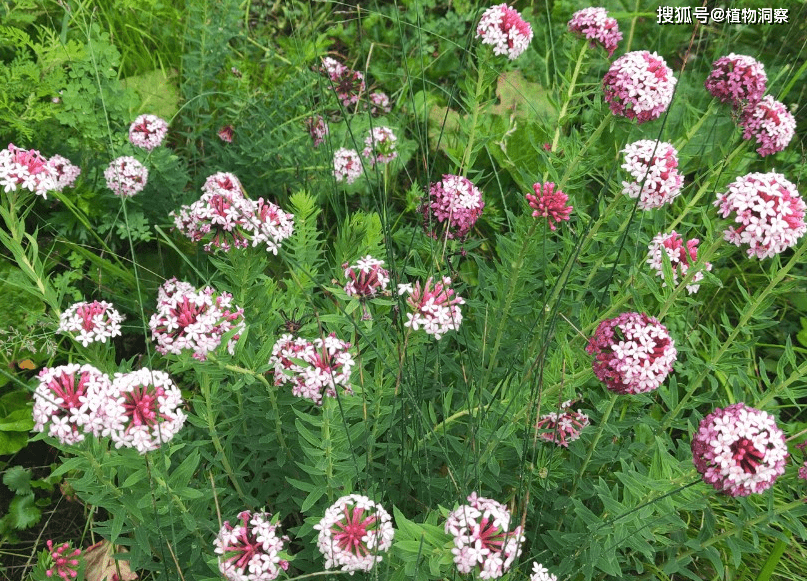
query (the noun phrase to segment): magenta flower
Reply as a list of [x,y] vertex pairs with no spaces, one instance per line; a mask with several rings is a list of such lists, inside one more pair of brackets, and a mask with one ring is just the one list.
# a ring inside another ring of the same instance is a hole
[[352,70],[335,59],[328,57],[322,58],[322,67],[318,70],[329,78],[332,88],[344,107],[348,107],[357,103],[361,95],[365,89],[365,84],[362,73]]
[[37,150],[25,150],[9,144],[7,148],[0,151],[0,185],[6,193],[22,189],[27,190],[46,199],[48,191],[58,190],[56,171]]
[[702,420],[691,444],[694,464],[706,483],[710,484],[717,490],[733,497],[759,493],[771,487],[776,479],[784,473],[788,453],[784,435],[777,425],[773,416],[763,411],[738,403],[722,408],[717,408]]
[[222,127],[217,133],[218,137],[223,141],[227,143],[232,143],[234,136],[234,129],[232,125],[229,124]]
[[142,368],[136,371],[115,374],[112,384],[112,404],[107,406],[109,435],[117,448],[125,447],[137,449],[141,454],[158,449],[160,445],[169,442],[185,423],[186,416],[179,407],[183,405],[181,393],[166,372]]
[[794,117],[784,104],[775,100],[770,94],[754,105],[749,105],[743,112],[739,120],[739,125],[743,130],[743,139],[755,139],[758,146],[757,151],[763,157],[784,150],[795,134],[796,124]]
[[368,160],[371,167],[377,163],[382,164],[388,163],[397,157],[396,144],[397,138],[389,127],[373,127],[369,134],[365,139],[365,147],[362,154]]
[[185,350],[191,350],[195,359],[202,361],[207,360],[207,354],[216,350],[221,343],[223,336],[234,330],[238,331],[227,344],[227,350],[232,355],[238,338],[245,328],[242,309],[233,304],[231,295],[225,292],[219,293],[209,286],[199,290],[189,283],[172,278],[161,285],[158,291],[157,309],[150,319],[149,324],[157,351],[164,355],[169,353],[179,355]]
[[330,569],[338,567],[345,572],[370,571],[374,565],[382,560],[381,553],[388,551],[392,545],[394,534],[390,516],[381,505],[362,495],[352,494],[340,498],[326,510],[324,517],[313,528],[319,531],[317,543],[319,549],[325,558],[325,568]]
[[429,334],[434,336],[438,341],[447,331],[458,330],[463,319],[459,305],[466,303],[450,286],[452,280],[448,277],[444,277],[442,281],[433,285],[433,280],[431,276],[422,288],[419,280],[414,287],[410,284],[398,284],[398,294],[410,293],[407,302],[412,312],[407,313],[407,321],[403,325],[416,331],[421,327]]
[[121,156],[111,162],[104,172],[107,186],[116,195],[120,197],[131,197],[142,191],[146,186],[148,178],[148,169],[133,157],[127,156]]
[[493,579],[501,577],[510,567],[522,551],[521,545],[525,539],[522,528],[518,526],[511,530],[510,525],[511,516],[506,506],[494,500],[477,496],[475,492],[467,497],[469,504],[460,506],[449,514],[445,526],[445,532],[453,536],[455,546],[452,551],[459,573],[471,573],[475,568],[479,573],[479,579]]
[[355,361],[349,350],[351,344],[338,339],[332,332],[324,340],[319,338],[309,341],[303,338],[285,334],[275,343],[268,364],[274,368],[275,386],[291,384],[293,395],[307,399],[322,406],[323,396],[336,397],[336,386],[340,387],[347,393],[353,394],[350,380]]
[[351,184],[362,175],[363,169],[359,155],[354,149],[340,148],[334,154],[334,158],[333,162],[334,166],[333,173],[337,182],[345,181],[349,184]]
[[539,563],[533,561],[533,571],[530,577],[530,581],[558,581],[557,576],[549,572],[549,570]]
[[68,159],[58,155],[54,155],[47,161],[47,165],[53,169],[56,180],[56,185],[55,190],[60,192],[67,187],[72,187],[81,172],[80,168],[72,164]]
[[730,103],[734,109],[738,111],[749,105],[754,105],[761,100],[766,88],[767,78],[763,65],[752,57],[732,53],[718,59],[713,63],[712,70],[705,82],[705,89],[722,103]]
[[622,38],[622,34],[619,30],[617,21],[613,18],[609,17],[607,11],[601,7],[589,7],[574,13],[568,24],[568,30],[589,40],[592,48],[596,47],[598,42],[606,50],[611,58]]
[[129,141],[136,146],[151,151],[162,144],[168,132],[168,123],[164,120],[154,115],[144,114],[137,117],[131,125],[129,129]]
[[391,106],[389,98],[384,92],[372,92],[368,97],[371,116],[378,116],[389,113],[391,110]]
[[625,54],[613,62],[603,81],[604,96],[612,112],[616,115],[636,120],[639,124],[657,119],[670,105],[677,80],[663,58],[647,51],[634,51]]
[[306,125],[313,142],[313,146],[317,147],[323,143],[325,138],[329,133],[329,127],[324,118],[320,115],[314,116],[306,119]]
[[247,510],[238,514],[239,524],[233,526],[226,520],[214,541],[214,552],[219,555],[218,562],[221,574],[229,581],[268,581],[277,578],[280,572],[288,569],[290,563],[284,557],[284,542],[290,541],[287,535],[281,535],[280,525],[266,512],[255,512]]
[[807,230],[804,219],[806,207],[795,186],[776,171],[767,173],[751,173],[741,177],[728,185],[728,192],[718,194],[714,205],[719,207],[718,213],[725,219],[734,213],[734,221],[737,225],[724,230],[724,239],[737,246],[748,244],[747,253],[749,257],[755,256],[760,259],[771,257],[795,245]]
[[[664,279],[662,254],[666,254],[670,261],[673,273],[673,283],[677,285],[679,276],[685,277],[691,265],[697,261],[697,247],[700,239],[692,239],[685,242],[680,234],[673,231],[666,235],[659,233],[652,241],[648,248],[649,254],[647,264],[656,271],[657,276]],[[697,292],[699,288],[699,281],[704,279],[703,271],[698,271],[686,287],[690,294]],[[711,271],[712,265],[707,262],[704,270]],[[666,287],[666,282],[661,286]]]
[[671,371],[677,356],[677,352],[666,328],[656,319],[645,314],[630,312],[601,322],[589,342],[586,351],[595,356],[592,365],[596,376],[611,391],[618,394],[638,394],[658,389]]
[[443,226],[446,235],[449,239],[464,238],[470,231],[480,216],[485,205],[482,196],[482,192],[467,178],[450,174],[444,174],[442,181],[430,184],[428,196],[422,200],[419,210],[424,215],[424,229],[428,235],[438,239],[436,222]]
[[623,181],[623,194],[627,195],[632,198],[639,198],[638,208],[644,210],[659,208],[671,202],[680,194],[683,183],[683,176],[677,171],[678,163],[677,151],[671,144],[649,140],[641,140],[628,145],[622,151],[625,155],[625,161],[621,167],[630,173],[634,180],[633,182]]
[[39,384],[34,393],[33,417],[35,424],[33,430],[44,432],[45,425],[49,425],[48,435],[57,439],[63,444],[71,445],[84,440],[85,432],[99,435],[106,420],[106,407],[111,389],[110,379],[103,372],[90,365],[69,364],[52,368],[43,368],[38,375]]
[[64,581],[68,581],[77,577],[82,551],[79,548],[73,549],[70,543],[66,542],[55,547],[53,541],[49,539],[46,543],[47,548],[50,553],[48,556],[48,568],[44,573],[49,579],[55,575]]
[[588,416],[579,410],[575,411],[571,410],[572,400],[567,400],[560,405],[561,413],[552,412],[541,417],[536,425],[536,429],[543,431],[538,435],[546,441],[551,442],[563,447],[568,447],[569,442],[579,439],[583,429],[590,424]]
[[344,288],[345,292],[350,296],[363,299],[376,296],[379,293],[387,289],[390,281],[389,272],[383,268],[384,261],[368,255],[366,257],[358,259],[355,265],[343,264],[345,277],[348,281]]
[[568,196],[560,190],[555,190],[555,184],[551,182],[543,183],[534,183],[533,188],[535,195],[529,194],[525,196],[530,206],[533,210],[532,217],[546,217],[553,232],[556,228],[555,224],[561,221],[568,221],[573,208],[572,206],[567,206]]
[[491,45],[495,55],[507,55],[510,60],[514,60],[526,50],[533,37],[533,32],[530,24],[525,21],[517,11],[503,3],[488,8],[483,14],[477,27],[476,38],[482,39],[482,44]]
[[60,315],[60,324],[57,332],[72,334],[76,340],[86,347],[92,342],[98,341],[104,343],[109,338],[121,335],[121,323],[123,319],[122,315],[114,308],[112,304],[105,301],[95,301],[91,303],[85,302],[75,303]]

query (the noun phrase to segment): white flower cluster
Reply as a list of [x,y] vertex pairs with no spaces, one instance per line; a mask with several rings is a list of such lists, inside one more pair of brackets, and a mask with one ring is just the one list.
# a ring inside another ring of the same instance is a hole
[[147,184],[148,176],[149,173],[147,168],[134,158],[129,156],[121,156],[111,162],[104,172],[107,186],[116,195],[122,197],[131,197],[142,191]]
[[129,129],[129,139],[132,144],[138,147],[151,151],[162,144],[168,132],[168,123],[164,120],[154,115],[144,114],[137,117],[131,125]]
[[121,335],[121,324],[124,317],[116,310],[112,304],[105,301],[95,301],[91,303],[85,302],[75,303],[60,315],[60,324],[57,332],[72,334],[76,340],[86,347],[92,342],[98,341],[104,343],[109,338]]
[[406,314],[408,319],[403,325],[416,331],[422,327],[426,332],[439,340],[446,332],[459,329],[462,319],[460,307],[465,301],[450,288],[451,279],[447,277],[442,278],[442,283],[432,284],[434,280],[430,277],[421,289],[421,281],[417,281],[414,288],[409,284],[398,284],[398,294],[411,293],[406,302],[413,311]]
[[340,148],[334,154],[334,158],[333,162],[334,166],[333,173],[337,182],[346,181],[347,184],[351,184],[362,175],[363,168],[360,157],[354,149]]
[[365,139],[365,146],[362,155],[369,160],[370,165],[373,166],[377,163],[388,163],[397,157],[396,144],[397,138],[389,127],[380,126],[374,127]]
[[214,542],[214,551],[218,556],[219,570],[228,581],[270,581],[277,578],[281,571],[289,569],[289,562],[281,557],[285,542],[289,540],[286,535],[279,535],[281,525],[271,522],[271,514],[264,512],[253,513],[247,510],[238,514],[239,524],[233,526],[226,520]]
[[628,145],[622,151],[625,155],[625,161],[621,167],[630,173],[635,180],[631,182],[623,181],[623,193],[633,198],[639,198],[638,208],[644,210],[659,208],[669,203],[680,194],[683,181],[683,177],[677,170],[678,162],[677,151],[671,144],[649,140],[641,140]]
[[61,191],[67,187],[72,187],[82,170],[77,166],[73,165],[68,159],[60,155],[54,155],[48,160],[47,165],[51,167],[55,172],[56,178],[56,191]]
[[24,150],[9,143],[7,148],[0,151],[0,186],[7,193],[23,189],[34,193],[46,199],[48,191],[59,190],[56,171],[37,150]]
[[558,581],[557,576],[549,572],[549,570],[539,563],[535,562],[533,564],[533,571],[530,577],[530,581]]
[[[664,279],[663,266],[663,255],[666,254],[670,262],[673,276],[673,284],[678,284],[679,275],[685,278],[690,267],[697,259],[697,247],[699,239],[694,239],[684,242],[680,234],[673,231],[668,234],[659,234],[653,238],[648,248],[649,254],[646,263],[655,270],[658,277]],[[699,290],[699,283],[704,277],[703,271],[699,271],[693,275],[690,283],[685,287],[691,295]],[[708,262],[704,264],[705,271],[711,271],[712,265]],[[662,286],[667,286],[665,281]]]
[[483,14],[477,27],[476,38],[481,38],[483,44],[491,45],[495,55],[507,55],[510,60],[514,60],[527,49],[533,37],[533,32],[531,27],[521,16],[517,11],[503,3],[487,9]]
[[384,261],[368,255],[363,258],[358,259],[354,265],[343,264],[345,277],[348,281],[343,289],[349,296],[362,298],[371,297],[386,290],[390,281],[389,272],[383,268]]

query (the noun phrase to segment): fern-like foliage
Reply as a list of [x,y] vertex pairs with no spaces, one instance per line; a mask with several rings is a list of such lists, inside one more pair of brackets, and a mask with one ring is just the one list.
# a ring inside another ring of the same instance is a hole
[[286,242],[284,256],[290,265],[292,271],[291,276],[292,280],[287,285],[292,292],[308,295],[315,286],[317,277],[323,264],[322,243],[317,227],[317,217],[320,212],[316,199],[304,191],[300,191],[291,196],[290,201],[293,214],[295,231],[293,237]]

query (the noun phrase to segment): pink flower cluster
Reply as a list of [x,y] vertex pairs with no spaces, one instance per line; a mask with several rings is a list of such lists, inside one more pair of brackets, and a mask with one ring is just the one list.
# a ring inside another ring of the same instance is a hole
[[64,188],[73,186],[81,171],[79,167],[74,165],[65,157],[58,155],[54,155],[48,160],[47,165],[54,169],[56,180],[56,186],[55,190],[61,192]]
[[[671,264],[674,284],[678,284],[678,276],[685,277],[691,265],[697,261],[697,247],[700,240],[696,238],[685,242],[680,234],[673,231],[668,234],[659,234],[655,236],[648,248],[649,253],[647,264],[656,271],[657,276],[664,279],[662,255],[666,254]],[[699,288],[699,283],[704,277],[703,272],[699,271],[695,274],[686,288],[690,294],[697,292]],[[711,271],[712,265],[707,262],[704,266],[705,270]],[[667,286],[665,281],[662,286]]]
[[337,182],[345,181],[349,184],[351,184],[362,175],[363,167],[358,153],[354,149],[340,148],[334,154],[333,164],[334,164],[333,174]]
[[543,217],[547,218],[551,229],[556,230],[555,224],[561,221],[568,221],[573,208],[572,206],[567,206],[568,196],[563,192],[559,190],[555,190],[555,184],[551,182],[545,183],[534,183],[533,188],[535,195],[529,194],[525,196],[530,206],[533,210],[532,217]]
[[391,112],[391,106],[389,98],[384,92],[373,92],[368,97],[371,116],[379,116]]
[[710,484],[717,490],[733,497],[759,493],[771,487],[776,479],[784,473],[788,453],[784,435],[777,425],[773,416],[763,411],[738,403],[722,408],[717,408],[702,420],[691,444],[694,464],[706,483]]
[[7,148],[0,151],[0,185],[6,193],[16,191],[20,189],[27,190],[46,199],[49,191],[58,189],[56,169],[36,150],[24,150],[10,143]]
[[493,46],[494,55],[507,55],[510,60],[514,60],[526,50],[533,37],[533,32],[530,24],[525,21],[517,11],[503,3],[488,8],[483,14],[477,27],[476,38],[482,39],[482,44]]
[[156,449],[163,443],[169,442],[184,424],[186,416],[179,408],[182,404],[181,393],[166,373],[144,369],[128,373],[116,373],[113,380],[99,370],[89,365],[70,364],[53,368],[43,368],[39,374],[39,384],[34,395],[33,417],[35,422],[34,430],[41,431],[49,424],[48,435],[68,445],[83,441],[86,433],[101,437],[108,436],[118,447],[132,447],[143,453]]
[[601,322],[586,347],[586,351],[594,356],[593,369],[598,379],[606,384],[608,389],[618,394],[636,394],[658,389],[671,371],[677,356],[677,352],[666,328],[656,319],[645,314],[630,312]]
[[781,174],[774,172],[767,173],[751,173],[741,177],[728,185],[728,191],[719,194],[714,204],[719,208],[718,212],[724,219],[734,214],[734,222],[739,225],[724,230],[724,239],[737,246],[748,244],[747,254],[761,259],[770,257],[795,245],[799,239],[807,232],[807,226],[804,220],[806,207],[795,186]]
[[568,447],[569,443],[579,439],[583,429],[590,424],[589,417],[580,410],[575,411],[571,410],[572,400],[567,400],[560,405],[560,413],[554,412],[541,416],[536,425],[536,429],[541,430],[540,437],[545,440],[556,444],[563,447]]
[[199,200],[188,206],[184,206],[177,212],[171,212],[178,230],[195,242],[205,241],[204,250],[209,252],[216,248],[226,251],[236,248],[243,248],[265,244],[268,250],[276,255],[281,242],[293,234],[293,215],[283,211],[276,205],[261,198],[256,201],[247,198],[238,179],[231,173],[220,172],[208,177],[202,189],[203,193]]
[[144,114],[137,117],[131,125],[129,129],[129,141],[135,146],[151,151],[162,144],[168,132],[168,123],[164,120],[154,115]]
[[217,133],[218,137],[225,143],[232,143],[234,135],[234,129],[232,125],[228,124],[220,128],[220,129]]
[[266,512],[253,512],[246,510],[237,515],[240,523],[233,526],[226,520],[214,541],[214,552],[219,555],[218,562],[220,572],[229,581],[269,581],[277,578],[281,571],[287,570],[289,566],[288,560],[284,558],[284,543],[289,541],[288,536],[282,535],[277,519],[271,519],[271,514]]
[[743,112],[738,122],[743,131],[743,140],[755,139],[758,146],[757,151],[762,157],[782,151],[789,144],[795,133],[796,125],[795,118],[785,105],[769,95],[755,104],[749,105]]
[[164,283],[158,290],[157,309],[150,319],[149,324],[157,351],[164,355],[169,353],[179,355],[184,350],[191,350],[195,359],[202,361],[206,360],[207,354],[216,350],[220,345],[224,335],[235,329],[236,333],[227,344],[228,352],[232,355],[239,336],[245,328],[243,317],[243,310],[232,303],[232,295],[225,292],[219,293],[209,286],[199,290],[189,283],[172,278]]
[[427,233],[434,238],[438,237],[434,221],[444,226],[446,236],[450,239],[466,237],[481,214],[485,204],[482,197],[482,193],[471,181],[464,177],[450,174],[444,174],[442,181],[430,184],[428,196],[423,198],[419,211],[424,215],[424,228]]
[[379,293],[387,289],[390,281],[389,272],[383,268],[384,261],[368,255],[363,258],[358,259],[355,265],[351,265],[344,263],[343,265],[345,277],[348,281],[344,288],[345,292],[350,296],[363,299],[373,297]]
[[379,504],[362,495],[352,494],[340,498],[327,509],[322,519],[314,528],[319,531],[317,546],[325,558],[325,569],[337,568],[352,575],[355,571],[370,571],[374,565],[382,560],[380,553],[386,552],[391,548],[394,535],[390,514]]
[[82,551],[79,548],[73,549],[70,543],[66,542],[55,547],[53,541],[49,539],[46,543],[47,548],[50,553],[48,557],[49,562],[49,566],[45,573],[48,578],[56,576],[60,578],[64,581],[68,581],[77,577]]
[[522,551],[521,545],[525,539],[521,526],[510,529],[511,516],[506,506],[494,500],[477,496],[475,492],[467,497],[468,504],[460,506],[449,514],[445,526],[445,532],[453,536],[455,546],[452,551],[459,573],[469,573],[476,569],[480,579],[495,579],[501,577],[510,567]]
[[533,561],[533,571],[530,577],[530,581],[558,581],[557,576],[549,572],[549,570],[539,563]]
[[766,88],[767,78],[763,65],[752,57],[732,53],[714,61],[711,71],[705,82],[705,89],[722,103],[731,104],[733,109],[739,111],[743,109],[748,105],[754,105],[761,100]]
[[619,30],[617,21],[613,18],[609,17],[607,11],[601,7],[589,7],[574,13],[568,24],[569,31],[590,40],[590,47],[595,48],[598,42],[608,53],[610,59],[622,38],[622,34]]
[[92,303],[84,302],[75,303],[60,315],[60,324],[57,332],[72,334],[76,340],[86,347],[92,342],[100,342],[105,343],[107,339],[121,335],[121,323],[124,319],[111,303],[104,301],[93,301]]
[[678,165],[677,150],[669,143],[646,140],[641,140],[628,145],[622,151],[625,155],[624,162],[621,167],[630,173],[634,181],[623,181],[623,193],[633,198],[639,198],[638,208],[644,210],[659,208],[669,203],[680,194],[683,182],[683,177],[677,169]]
[[409,284],[398,284],[398,294],[410,293],[407,302],[412,312],[406,314],[408,319],[403,325],[416,331],[421,327],[429,334],[434,336],[438,341],[447,331],[458,330],[462,320],[460,306],[466,302],[450,287],[451,281],[450,277],[443,277],[442,282],[433,284],[433,277],[429,278],[421,288],[421,282],[417,281],[414,288]]
[[361,95],[365,90],[365,83],[362,73],[352,70],[335,59],[328,57],[322,58],[322,65],[319,70],[329,78],[333,90],[345,108],[355,105],[358,102]]
[[274,382],[276,386],[291,384],[293,395],[307,399],[322,406],[323,396],[336,397],[336,387],[340,386],[347,393],[353,393],[350,381],[352,371],[355,361],[349,350],[350,344],[339,339],[332,333],[323,339],[317,338],[312,341],[285,333],[274,345],[268,364],[274,368]]
[[107,186],[116,195],[120,197],[131,197],[142,191],[147,184],[149,170],[133,157],[127,156],[121,156],[111,162],[104,172]]
[[306,125],[313,142],[313,146],[317,147],[323,143],[325,138],[329,133],[329,127],[324,118],[320,114],[306,119]]
[[390,128],[382,126],[373,128],[365,139],[365,147],[362,154],[368,160],[371,167],[377,164],[384,164],[388,163],[397,157],[396,144],[397,138]]
[[663,58],[656,54],[645,51],[634,51],[625,54],[613,62],[603,81],[604,96],[612,112],[616,115],[636,120],[639,124],[657,119],[670,105],[677,80]]

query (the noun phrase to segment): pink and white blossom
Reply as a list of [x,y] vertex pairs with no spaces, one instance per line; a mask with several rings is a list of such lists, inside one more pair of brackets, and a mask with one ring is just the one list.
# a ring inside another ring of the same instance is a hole
[[603,81],[604,96],[613,114],[631,119],[636,119],[639,124],[657,119],[670,105],[677,80],[663,58],[657,54],[646,51],[634,51],[625,54],[613,62]]
[[373,127],[369,134],[365,139],[365,147],[362,154],[369,162],[371,166],[388,163],[397,157],[396,144],[397,138],[389,127]]
[[568,24],[568,30],[589,40],[592,48],[596,47],[598,43],[607,51],[610,59],[622,38],[622,34],[619,30],[617,21],[609,16],[604,7],[588,7],[574,13]]
[[333,166],[334,164],[333,174],[337,182],[346,181],[347,184],[351,184],[362,175],[363,169],[360,157],[356,150],[345,148],[340,148],[334,153]]
[[632,198],[639,198],[637,205],[639,209],[646,210],[658,208],[670,203],[681,193],[683,182],[683,176],[678,170],[678,152],[671,144],[649,140],[640,140],[626,146],[622,151],[625,155],[624,162],[621,167],[631,175],[634,181],[623,181],[623,194],[627,195]]
[[368,255],[357,260],[356,264],[352,265],[346,263],[342,265],[347,283],[344,288],[345,292],[350,296],[360,298],[370,298],[386,290],[390,281],[389,272],[383,268],[384,261]]
[[769,95],[757,103],[746,107],[741,115],[738,123],[743,130],[743,140],[755,139],[758,146],[757,153],[764,157],[784,150],[790,142],[795,134],[796,126],[795,118],[785,105]]
[[55,190],[61,192],[67,187],[72,187],[82,170],[77,166],[73,165],[67,158],[59,155],[54,155],[47,161],[47,165],[53,169],[56,177],[56,186]]
[[240,522],[233,526],[226,520],[214,541],[214,551],[218,556],[218,563],[221,574],[229,581],[270,581],[277,578],[281,572],[288,569],[289,561],[284,558],[284,544],[289,541],[289,537],[281,534],[280,525],[272,518],[270,513],[245,510],[237,515]]
[[458,330],[462,320],[460,305],[465,303],[464,299],[457,295],[451,287],[451,277],[443,277],[441,282],[434,283],[431,276],[422,287],[418,280],[413,288],[411,284],[398,285],[399,296],[407,292],[411,295],[406,299],[411,311],[407,313],[407,320],[403,325],[416,331],[422,327],[426,333],[432,335],[439,340],[447,331]]
[[579,409],[575,411],[571,409],[572,400],[567,400],[560,405],[560,412],[553,412],[543,415],[536,424],[536,429],[542,431],[538,436],[549,442],[552,442],[563,447],[568,447],[569,443],[579,439],[584,428],[590,424],[589,417]]
[[[696,238],[685,242],[681,235],[673,231],[668,234],[659,234],[655,236],[648,248],[649,254],[646,262],[654,270],[659,278],[664,278],[663,265],[663,254],[667,256],[671,265],[673,277],[673,284],[678,284],[679,276],[682,278],[686,276],[689,269],[697,260],[697,248],[700,241]],[[704,277],[703,271],[698,271],[693,276],[686,288],[689,294],[697,292],[699,288],[699,283]],[[707,262],[703,268],[707,271],[711,271],[712,265]],[[665,281],[662,286],[667,286]]]
[[27,190],[46,199],[49,191],[58,190],[57,175],[55,168],[36,150],[24,150],[10,143],[6,149],[0,150],[0,185],[6,193],[22,190]]
[[[428,195],[422,199],[419,210],[424,216],[424,229],[427,234],[435,238],[445,235],[450,239],[466,237],[481,215],[485,205],[481,192],[471,181],[464,177],[446,173],[441,181],[430,184]],[[438,226],[442,226],[444,233],[439,232]]]
[[483,14],[477,27],[476,38],[480,38],[483,44],[492,46],[495,55],[506,55],[510,60],[514,60],[527,49],[533,37],[533,32],[530,24],[526,22],[518,12],[506,4],[502,3],[488,8]]
[[147,184],[149,172],[147,168],[137,160],[130,156],[121,156],[112,161],[104,172],[107,186],[116,195],[120,197],[131,197],[142,191]]
[[168,132],[168,123],[160,117],[149,114],[144,114],[137,117],[131,125],[129,129],[129,141],[136,146],[151,151],[162,144]]
[[124,317],[116,310],[112,304],[105,301],[93,301],[92,303],[84,302],[75,303],[60,315],[60,324],[57,332],[70,334],[86,348],[91,342],[106,343],[107,339],[121,335],[121,324]]
[[762,99],[766,88],[767,78],[763,64],[751,57],[732,53],[714,61],[711,71],[705,82],[705,89],[722,103],[732,104],[733,109],[739,111],[750,105],[754,105]]

